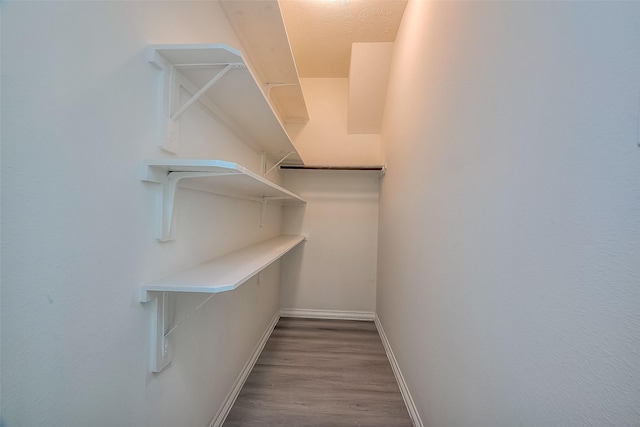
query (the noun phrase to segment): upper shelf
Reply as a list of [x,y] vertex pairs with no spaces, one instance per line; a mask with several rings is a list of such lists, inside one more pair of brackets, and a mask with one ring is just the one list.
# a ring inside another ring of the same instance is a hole
[[286,205],[304,205],[306,201],[293,193],[256,174],[242,166],[235,163],[218,160],[190,159],[161,159],[147,161],[141,178],[143,181],[159,183],[163,185],[162,200],[162,208],[160,219],[158,240],[165,241],[172,239],[172,228],[175,194],[178,183],[182,186],[224,195],[257,201],[263,204],[262,212],[264,215],[264,206],[267,202],[276,201]]
[[306,239],[305,235],[283,235],[278,237],[259,243],[172,275],[141,285],[141,293],[140,298],[142,302],[149,301],[152,297],[148,292],[180,292],[203,293],[218,293],[235,289],[284,255]]
[[299,77],[278,0],[222,0],[221,4],[243,47],[262,82],[269,87],[269,98],[285,123],[305,123],[309,120],[309,116],[300,84]]
[[[150,62],[165,71],[165,139],[162,145],[169,151],[176,152],[175,131],[177,118],[196,101],[202,102],[231,132],[258,151],[274,153],[294,153],[286,158],[289,163],[303,163],[290,138],[266,97],[246,64],[241,52],[228,46],[219,44],[185,44],[181,45],[150,45]],[[183,103],[179,101],[180,97],[178,91],[182,88],[191,94],[191,98]]]

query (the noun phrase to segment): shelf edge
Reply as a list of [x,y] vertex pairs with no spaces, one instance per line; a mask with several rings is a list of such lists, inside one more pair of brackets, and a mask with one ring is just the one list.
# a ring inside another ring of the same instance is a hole
[[[233,280],[228,283],[217,285],[204,286],[200,285],[178,285],[155,283],[164,281],[164,278],[159,279],[151,282],[140,285],[140,302],[146,302],[151,301],[154,296],[149,293],[160,292],[206,293],[220,293],[234,290],[265,269],[303,242],[307,240],[307,235],[282,235],[277,237],[264,241],[213,259],[188,269],[182,271],[176,274],[190,274],[188,273],[207,266],[211,266],[218,261],[230,262],[231,257],[241,257],[245,254],[269,243],[273,243],[284,238],[290,238],[289,242],[277,242],[284,246],[263,262],[244,272]],[[170,275],[165,278],[171,278],[176,275]]]

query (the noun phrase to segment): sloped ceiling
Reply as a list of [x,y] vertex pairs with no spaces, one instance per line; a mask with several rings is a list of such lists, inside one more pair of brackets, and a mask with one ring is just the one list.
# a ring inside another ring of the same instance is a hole
[[396,35],[406,4],[408,0],[280,0],[279,2],[300,78],[348,78],[352,43],[359,42],[395,42]]

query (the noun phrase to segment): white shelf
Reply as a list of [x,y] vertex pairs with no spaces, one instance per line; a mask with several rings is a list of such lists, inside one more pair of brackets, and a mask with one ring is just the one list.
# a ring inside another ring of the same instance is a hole
[[230,22],[243,45],[243,47],[262,82],[269,87],[269,98],[285,123],[305,123],[309,121],[309,116],[300,83],[299,77],[278,0],[223,0],[221,4]]
[[[307,239],[302,235],[283,235],[231,253],[197,266],[140,286],[140,301],[149,305],[151,320],[149,365],[151,372],[160,372],[171,362],[173,351],[173,346],[170,334],[177,325],[172,328],[169,313],[169,293],[203,293],[212,294],[234,290],[251,278],[279,259]],[[199,309],[204,303],[196,308],[189,316]]]
[[306,239],[303,235],[283,235],[220,257],[195,267],[163,278],[152,282],[141,285],[141,301],[146,302],[151,300],[150,292],[180,292],[203,293],[216,293],[234,290],[284,255]]
[[[248,145],[261,152],[267,152],[275,162],[288,153],[294,153],[286,158],[289,163],[303,163],[290,138],[266,97],[246,64],[241,52],[225,45],[217,44],[187,44],[183,45],[150,45],[149,61],[164,72],[163,107],[164,113],[163,136],[162,147],[173,153],[178,152],[179,138],[178,117],[196,101],[203,105],[225,126]],[[179,92],[184,89],[192,95],[189,100],[181,102]]]
[[158,233],[158,239],[162,241],[172,240],[174,203],[176,188],[180,186],[223,195],[256,201],[262,203],[262,217],[268,202],[276,202],[285,205],[303,205],[307,202],[295,194],[258,175],[238,164],[219,160],[187,159],[162,159],[146,161],[141,180],[162,184],[162,208],[159,216]]

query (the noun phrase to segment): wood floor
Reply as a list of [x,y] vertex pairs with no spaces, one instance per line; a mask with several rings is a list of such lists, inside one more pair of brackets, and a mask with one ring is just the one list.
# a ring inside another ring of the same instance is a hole
[[268,341],[223,425],[227,427],[252,426],[321,426],[325,427],[346,426],[382,426],[386,427],[413,426],[377,331],[374,322],[288,318],[281,318]]

